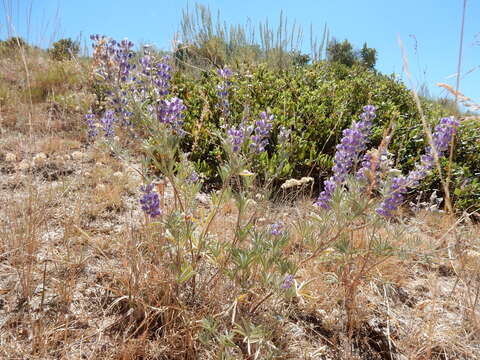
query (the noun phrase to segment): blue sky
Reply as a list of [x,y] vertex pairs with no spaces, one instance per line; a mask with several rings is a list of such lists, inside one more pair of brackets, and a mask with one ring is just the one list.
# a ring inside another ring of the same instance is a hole
[[[222,19],[229,24],[245,24],[248,18],[254,23],[268,19],[274,27],[282,10],[291,24],[293,20],[304,27],[304,52],[310,50],[309,29],[311,23],[315,33],[320,36],[326,23],[331,35],[340,40],[347,39],[359,48],[365,42],[378,50],[377,69],[386,74],[396,73],[406,81],[402,68],[403,61],[397,38],[402,38],[407,53],[414,81],[418,84],[426,83],[432,95],[442,96],[447,94],[434,84],[438,82],[447,82],[454,86],[458,57],[461,19],[463,0],[335,0],[242,0],[238,1],[218,0],[204,0],[198,2],[209,7],[214,14],[220,9]],[[177,0],[82,0],[4,0],[0,8],[0,35],[3,39],[8,33],[4,14],[11,16],[16,32],[35,44],[46,47],[53,40],[63,37],[86,38],[93,33],[103,34],[119,39],[127,37],[133,41],[151,43],[165,50],[171,49],[171,41],[180,24],[182,9],[194,7],[195,1]],[[468,0],[466,13],[462,70],[464,74],[473,69],[479,69],[462,76],[460,90],[480,103],[480,23],[478,18],[480,14],[480,0]]]

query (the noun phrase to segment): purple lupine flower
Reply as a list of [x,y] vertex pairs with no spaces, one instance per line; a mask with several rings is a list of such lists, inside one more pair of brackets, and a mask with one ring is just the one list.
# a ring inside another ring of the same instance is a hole
[[184,105],[182,100],[174,96],[171,100],[162,100],[157,108],[157,114],[158,120],[162,123],[168,124],[172,129],[175,132],[180,135],[182,135],[186,132],[182,129],[183,125],[184,111],[186,110],[186,106]]
[[[373,159],[371,154],[370,153],[366,153],[363,158],[362,160],[360,169],[357,171],[356,178],[359,180],[366,180],[367,178],[367,174],[372,171],[372,162]],[[380,169],[380,165],[377,160],[375,164],[375,169],[373,169],[375,172],[379,170]]]
[[95,63],[96,67],[95,71],[104,79],[115,83],[120,82],[125,82],[130,80],[130,72],[136,67],[133,63],[132,65],[133,53],[132,49],[134,45],[131,41],[125,39],[119,42],[101,35],[92,35],[90,38],[95,42],[93,43]]
[[288,289],[292,287],[294,283],[294,276],[290,274],[287,274],[284,279],[284,280],[280,286],[281,289]]
[[238,152],[243,144],[245,139],[245,137],[244,132],[240,129],[236,129],[235,127],[231,127],[231,128],[227,130],[228,140],[228,141],[232,146],[232,147],[233,152]]
[[392,183],[390,187],[389,195],[387,197],[376,211],[379,214],[387,217],[391,216],[393,211],[394,211],[402,204],[404,195],[407,191],[407,187],[408,183],[407,179],[403,176],[397,176],[392,179]]
[[217,70],[217,74],[222,78],[222,82],[217,85],[217,95],[220,99],[220,107],[225,118],[229,115],[230,111],[230,104],[228,98],[228,91],[231,85],[229,79],[233,74],[231,70],[225,67],[225,68]]
[[265,148],[268,143],[268,138],[270,131],[272,128],[272,123],[274,119],[274,115],[270,113],[270,115],[263,111],[260,115],[261,118],[255,122],[254,135],[251,136],[250,148],[254,150],[257,154],[265,151]]
[[246,138],[250,135],[253,130],[253,126],[246,126],[245,123],[246,119],[240,124],[238,128],[232,127],[227,130],[227,141],[231,146],[233,152],[239,152]]
[[199,176],[197,172],[194,170],[193,170],[187,179],[187,181],[191,183],[195,183],[199,180]]
[[96,115],[90,112],[84,116],[87,124],[88,132],[88,136],[91,138],[97,136],[98,132],[96,125]]
[[274,236],[278,236],[282,234],[283,232],[283,224],[279,222],[277,222],[270,225],[270,234]]
[[333,178],[332,176],[331,178],[325,181],[324,184],[324,189],[319,195],[315,203],[315,205],[323,208],[327,210],[331,207],[330,206],[329,203],[337,186],[337,184]]
[[149,216],[153,219],[161,214],[160,206],[160,202],[158,194],[154,190],[154,184],[147,184],[149,185],[139,187],[143,193],[143,196],[139,201],[142,206],[142,210]]
[[358,160],[359,153],[364,150],[366,145],[372,124],[372,120],[376,117],[376,108],[372,105],[368,105],[363,108],[363,112],[360,116],[361,121],[354,122],[350,128],[343,130],[343,137],[339,145],[335,146],[337,150],[334,159],[335,164],[332,169],[333,175],[324,184],[324,189],[314,204],[325,209],[330,209],[329,203],[336,187],[344,183],[349,172],[353,168],[354,162]]
[[233,146],[232,147],[233,152],[238,152],[240,149],[244,141],[244,134],[242,130],[240,130],[233,127],[226,131],[229,136],[229,140]]
[[169,93],[169,89],[171,77],[171,67],[169,64],[170,58],[166,55],[156,66],[156,72],[153,81],[156,87],[156,91],[160,96],[164,96]]
[[167,56],[163,57],[160,61],[155,61],[155,58],[151,55],[148,47],[144,49],[144,55],[138,60],[141,66],[141,70],[135,78],[137,86],[132,90],[139,95],[142,101],[146,99],[149,95],[149,89],[152,93],[151,95],[155,98],[163,97],[168,95],[169,91],[171,76],[171,67],[168,63],[171,59]]
[[233,73],[229,68],[225,67],[222,69],[217,69],[217,74],[224,79],[226,79],[230,78],[233,74]]
[[152,56],[150,55],[149,46],[145,44],[144,49],[144,54],[141,58],[140,56],[139,62],[141,66],[141,73],[146,76],[150,76],[152,69]]
[[119,81],[126,82],[129,78],[131,68],[132,70],[132,65],[130,64],[130,60],[133,56],[133,53],[132,49],[134,45],[132,42],[127,39],[123,39],[118,43],[116,43],[117,47],[116,49],[114,58],[118,66],[119,70]]
[[[432,149],[429,145],[425,149],[425,154],[421,157],[420,162],[416,164],[415,169],[410,172],[407,177],[399,176],[392,179],[392,185],[386,197],[375,211],[379,214],[388,217],[392,216],[394,211],[403,203],[403,196],[407,191],[408,188],[414,188],[418,186],[421,180],[425,178],[430,170],[434,167],[435,161]],[[439,159],[445,154],[453,137],[457,131],[459,123],[454,117],[441,118],[439,125],[436,126],[432,136],[433,144]]]
[[114,124],[116,120],[114,116],[114,111],[112,110],[107,110],[104,114],[100,121],[103,127],[104,135],[107,139],[114,136]]

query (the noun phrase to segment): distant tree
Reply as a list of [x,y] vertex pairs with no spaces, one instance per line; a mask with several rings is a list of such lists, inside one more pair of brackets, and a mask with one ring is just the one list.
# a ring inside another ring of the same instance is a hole
[[229,51],[229,60],[230,62],[239,64],[244,63],[249,64],[256,63],[262,58],[263,52],[258,44],[244,44],[233,47],[233,51]]
[[291,51],[290,54],[291,59],[293,64],[297,66],[303,66],[307,64],[311,60],[309,55],[307,54],[302,54],[301,52],[297,51]]
[[344,41],[340,43],[334,37],[329,43],[327,50],[327,59],[332,62],[336,62],[341,63],[349,67],[353,66],[357,59],[356,58],[354,50],[352,44],[348,40],[344,40]]
[[363,65],[370,69],[374,69],[376,64],[377,58],[377,53],[376,49],[372,48],[369,48],[365,42],[359,54],[360,60]]
[[369,48],[365,42],[361,50],[355,50],[352,45],[347,39],[342,42],[338,42],[336,39],[332,39],[329,43],[327,50],[327,59],[328,61],[341,63],[349,67],[353,66],[355,64],[360,64],[364,66],[369,69],[374,69],[376,64],[377,56],[377,50],[373,48]]
[[64,38],[66,39],[61,39],[54,43],[52,48],[48,50],[48,51],[53,60],[61,60],[70,59],[78,54],[79,50],[79,46],[78,42],[74,41],[70,38]]
[[12,54],[17,50],[21,48],[25,49],[29,47],[27,43],[23,38],[19,37],[11,37],[5,40],[0,40],[0,53],[4,55],[7,55]]

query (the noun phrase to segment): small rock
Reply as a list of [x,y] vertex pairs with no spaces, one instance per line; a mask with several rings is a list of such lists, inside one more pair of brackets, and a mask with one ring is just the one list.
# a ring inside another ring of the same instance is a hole
[[5,161],[8,162],[15,162],[16,160],[16,155],[12,153],[6,153],[5,156]]
[[107,188],[106,187],[105,185],[100,183],[99,185],[98,183],[95,189],[98,191],[103,191]]
[[85,158],[85,154],[82,152],[79,151],[75,151],[71,153],[71,156],[73,160],[81,161],[82,160]]
[[27,160],[25,159],[21,161],[18,166],[19,170],[20,170],[24,171],[29,169],[31,166],[30,162]]
[[44,164],[47,158],[46,154],[42,153],[37,153],[33,158],[33,163],[36,165],[40,165]]
[[116,172],[112,174],[113,177],[118,179],[122,177],[123,175],[123,173],[119,171]]
[[471,250],[467,250],[465,253],[468,257],[475,258],[479,258],[480,260],[480,252],[473,250],[469,249]]
[[210,200],[209,196],[203,193],[199,193],[195,196],[195,200],[199,202],[202,205],[206,206],[210,205]]

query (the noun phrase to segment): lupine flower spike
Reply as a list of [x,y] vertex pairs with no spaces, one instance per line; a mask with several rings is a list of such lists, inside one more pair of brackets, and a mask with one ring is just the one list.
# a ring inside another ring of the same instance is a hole
[[265,113],[267,112],[262,112],[260,115],[261,118],[255,122],[254,134],[251,138],[250,148],[254,150],[257,154],[265,151],[265,148],[268,143],[268,139],[270,131],[272,128],[272,123],[274,119],[274,115]]
[[181,99],[175,97],[169,100],[163,100],[159,105],[157,109],[157,116],[159,121],[166,124],[176,133],[180,135],[184,135],[183,124],[184,112],[186,109],[186,107]]
[[282,234],[283,232],[283,224],[279,222],[275,222],[277,223],[273,223],[270,227],[270,234],[274,236],[278,236]]
[[294,276],[290,274],[287,274],[284,279],[283,283],[280,286],[280,288],[285,290],[290,288],[293,286],[294,282]]
[[233,152],[239,152],[246,138],[251,134],[253,130],[253,126],[246,126],[245,119],[239,126],[238,128],[232,127],[227,130],[227,141],[231,147]]
[[360,121],[353,123],[351,127],[343,131],[343,137],[340,144],[335,148],[337,149],[334,160],[333,175],[324,184],[324,189],[320,194],[315,204],[325,209],[330,209],[329,203],[336,188],[344,183],[348,174],[352,168],[355,161],[357,161],[361,151],[365,150],[366,145],[372,124],[372,120],[376,117],[376,108],[372,105],[368,105],[363,108],[364,112],[360,116]]
[[114,125],[115,121],[114,112],[113,110],[107,110],[101,120],[102,126],[103,126],[104,134],[106,138],[110,138],[114,136]]
[[143,195],[139,202],[142,206],[142,210],[144,211],[146,215],[150,216],[151,218],[155,218],[161,214],[160,206],[160,202],[158,194],[154,190],[154,184],[149,184],[140,188],[143,193]]
[[89,113],[85,115],[85,119],[87,124],[88,132],[88,136],[91,138],[95,137],[98,133],[96,125],[96,118],[94,114],[90,112],[91,113]]
[[[434,168],[435,162],[434,156],[431,146],[425,147],[425,153],[421,158],[420,162],[416,164],[415,169],[410,172],[407,177],[401,175],[393,178],[391,186],[387,195],[380,205],[375,211],[379,214],[388,217],[393,216],[394,211],[403,203],[404,195],[408,190],[408,188],[414,188],[418,186],[421,180],[425,178],[430,170]],[[432,139],[435,149],[439,158],[443,157],[447,151],[450,143],[454,135],[457,131],[459,123],[454,117],[441,118],[440,124],[436,126]]]
[[217,70],[217,73],[222,80],[222,82],[217,85],[217,94],[220,99],[220,106],[222,113],[225,118],[229,115],[230,111],[230,104],[228,98],[229,90],[231,83],[229,79],[233,74],[231,70],[225,67],[225,68]]

